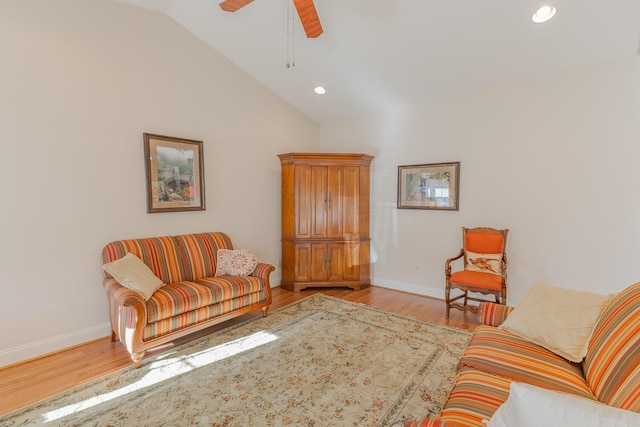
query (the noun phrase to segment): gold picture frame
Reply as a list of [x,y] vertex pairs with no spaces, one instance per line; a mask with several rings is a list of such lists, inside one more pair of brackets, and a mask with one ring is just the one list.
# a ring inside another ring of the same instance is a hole
[[205,210],[203,154],[203,142],[181,138],[145,133],[143,133],[147,190],[147,213],[153,213]]
[[401,209],[453,210],[459,210],[459,184],[460,162],[451,162],[449,163],[438,163],[415,165],[398,166],[398,196],[397,207]]

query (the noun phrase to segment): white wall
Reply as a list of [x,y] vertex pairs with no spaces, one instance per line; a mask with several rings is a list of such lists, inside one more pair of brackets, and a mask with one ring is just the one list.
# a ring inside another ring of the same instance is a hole
[[[556,286],[602,293],[616,292],[640,279],[640,95],[640,58],[635,57],[562,73],[542,79],[499,87],[379,115],[321,126],[321,146],[328,151],[349,145],[353,150],[375,155],[372,183],[372,245],[378,256],[372,268],[373,283],[444,298],[444,261],[457,253],[461,246],[461,227],[487,226],[510,229],[508,240],[509,304],[517,304],[535,281],[542,280]],[[396,209],[397,165],[461,161],[460,208],[458,212]]]
[[[116,239],[219,230],[229,232],[236,246],[254,250],[259,260],[276,264],[280,255],[280,165],[276,154],[291,151],[312,151],[319,139],[317,126],[166,16],[116,2],[104,0],[3,0],[0,4],[0,212],[0,366],[109,334],[107,307],[100,270],[100,252],[105,243]],[[142,135],[143,131],[204,141],[206,212],[147,214]],[[271,277],[279,284],[280,268]]]

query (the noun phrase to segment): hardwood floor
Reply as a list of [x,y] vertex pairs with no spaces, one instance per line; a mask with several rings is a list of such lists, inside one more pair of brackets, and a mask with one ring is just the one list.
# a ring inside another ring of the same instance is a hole
[[[130,356],[119,342],[111,343],[109,336],[82,345],[30,361],[0,369],[0,415],[64,391],[98,377],[125,367],[131,364]],[[273,301],[270,310],[284,306],[318,292],[335,297],[422,320],[444,324],[472,331],[476,326],[476,315],[472,313],[452,310],[450,320],[445,319],[444,301],[374,286],[358,291],[342,288],[309,289],[296,293],[285,290],[278,287],[273,289]],[[169,344],[147,352],[146,358],[176,346],[245,320],[261,316],[260,310],[254,312],[199,332]]]

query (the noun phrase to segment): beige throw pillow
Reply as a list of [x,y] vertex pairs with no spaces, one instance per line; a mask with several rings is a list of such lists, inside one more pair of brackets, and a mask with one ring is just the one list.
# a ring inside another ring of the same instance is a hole
[[123,257],[110,263],[105,264],[101,267],[106,271],[123,286],[136,292],[143,296],[145,300],[149,300],[155,291],[164,285],[164,284],[158,277],[154,275],[151,269],[134,254],[128,253]]
[[611,301],[612,295],[603,295],[554,287],[538,281],[530,291],[499,328],[517,335],[543,347],[573,362],[580,362],[585,357],[589,340],[596,322],[604,307]]

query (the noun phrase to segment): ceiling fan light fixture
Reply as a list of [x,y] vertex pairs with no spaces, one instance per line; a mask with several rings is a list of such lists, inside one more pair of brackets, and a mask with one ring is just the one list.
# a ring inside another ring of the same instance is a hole
[[314,92],[319,95],[324,95],[326,93],[326,89],[322,86],[317,86],[314,88]]
[[531,19],[535,23],[543,23],[548,21],[554,17],[556,13],[556,7],[549,5],[545,5],[536,10]]

